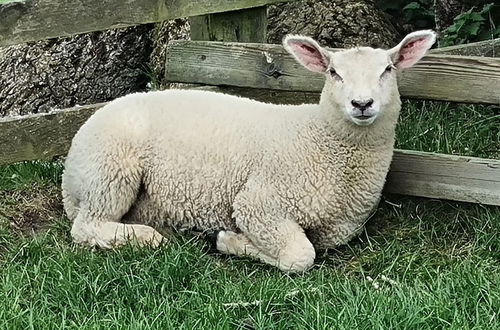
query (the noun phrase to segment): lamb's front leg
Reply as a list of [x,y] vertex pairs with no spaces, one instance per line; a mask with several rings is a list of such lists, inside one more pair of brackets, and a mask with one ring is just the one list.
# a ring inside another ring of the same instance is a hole
[[234,215],[237,227],[241,230],[241,234],[228,231],[223,231],[218,234],[216,245],[219,251],[230,254],[241,255],[247,255],[259,259],[264,262],[275,266],[285,271],[304,271],[311,267],[315,258],[315,249],[297,222],[292,219],[294,215],[289,212],[281,206],[275,195],[259,185],[255,185],[252,190],[248,189],[240,192],[234,206]]
[[314,246],[316,250],[324,250],[336,248],[337,246],[342,245],[348,243],[351,239],[360,234],[365,225],[354,226],[354,225],[334,225],[330,226],[326,226],[319,228],[309,229],[305,231],[307,236]]
[[284,271],[299,272],[304,271],[311,267],[315,258],[315,252],[314,248],[301,229],[294,233],[288,232],[286,240],[282,240],[283,236],[277,235],[275,238],[271,236],[266,239],[261,239],[257,237],[258,233],[249,234],[253,239],[253,241],[247,237],[248,234],[236,233],[231,231],[220,231],[217,236],[216,247],[222,253],[240,256],[247,256],[261,260],[263,262],[277,267]]
[[259,259],[264,262],[273,265],[277,265],[279,260],[275,257],[269,255],[263,251],[259,250],[245,235],[240,233],[236,233],[232,231],[226,231],[222,230],[217,234],[216,243],[216,247],[219,252],[226,254],[240,256],[249,256],[253,258]]

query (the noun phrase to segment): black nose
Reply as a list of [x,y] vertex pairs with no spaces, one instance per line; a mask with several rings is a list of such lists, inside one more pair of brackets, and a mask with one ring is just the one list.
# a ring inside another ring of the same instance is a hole
[[371,98],[367,100],[352,100],[351,103],[354,107],[361,110],[362,111],[368,108],[373,104],[374,100]]

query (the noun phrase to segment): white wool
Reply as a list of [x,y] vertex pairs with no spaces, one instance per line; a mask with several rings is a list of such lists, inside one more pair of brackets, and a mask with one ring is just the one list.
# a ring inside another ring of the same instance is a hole
[[[108,248],[120,245],[132,239],[140,243],[159,244],[163,238],[154,228],[164,233],[174,229],[195,228],[202,230],[225,229],[218,235],[217,248],[222,252],[240,255],[247,254],[286,270],[302,271],[313,265],[316,249],[331,248],[345,243],[360,231],[369,215],[378,203],[393,152],[394,130],[400,107],[395,74],[381,76],[391,58],[387,51],[364,48],[332,54],[323,49],[310,53],[310,47],[300,48],[298,59],[305,54],[307,63],[313,63],[315,71],[323,64],[328,71],[335,65],[338,74],[346,77],[341,80],[327,72],[325,85],[319,105],[273,105],[238,97],[203,91],[174,90],[130,95],[116,100],[97,112],[84,124],[75,137],[68,155],[63,180],[64,209],[73,221],[72,236],[76,242]],[[353,117],[351,97],[373,97],[374,122],[369,125]],[[294,36],[293,43],[296,48],[312,39]],[[364,68],[353,67],[357,63],[365,63]]]

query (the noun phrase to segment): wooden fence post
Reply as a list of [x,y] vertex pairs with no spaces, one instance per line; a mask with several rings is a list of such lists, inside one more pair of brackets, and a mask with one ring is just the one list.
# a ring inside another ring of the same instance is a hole
[[196,16],[189,19],[191,27],[191,39],[199,41],[218,41],[235,42],[262,43],[266,43],[267,25],[267,10],[266,6],[221,13]]

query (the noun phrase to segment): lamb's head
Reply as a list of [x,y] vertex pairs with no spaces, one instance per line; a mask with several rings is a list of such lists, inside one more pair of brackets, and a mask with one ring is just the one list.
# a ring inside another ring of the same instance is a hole
[[328,51],[311,38],[302,36],[290,35],[284,39],[284,47],[295,57],[298,62],[311,71],[325,74],[326,80],[322,95],[322,101],[331,106],[332,116],[336,119],[346,120],[360,126],[367,126],[385,116],[397,119],[399,112],[399,94],[397,84],[396,71],[411,67],[422,58],[430,47],[434,44],[436,37],[434,32],[429,30],[410,33],[397,46],[388,50],[363,47],[336,52]]

